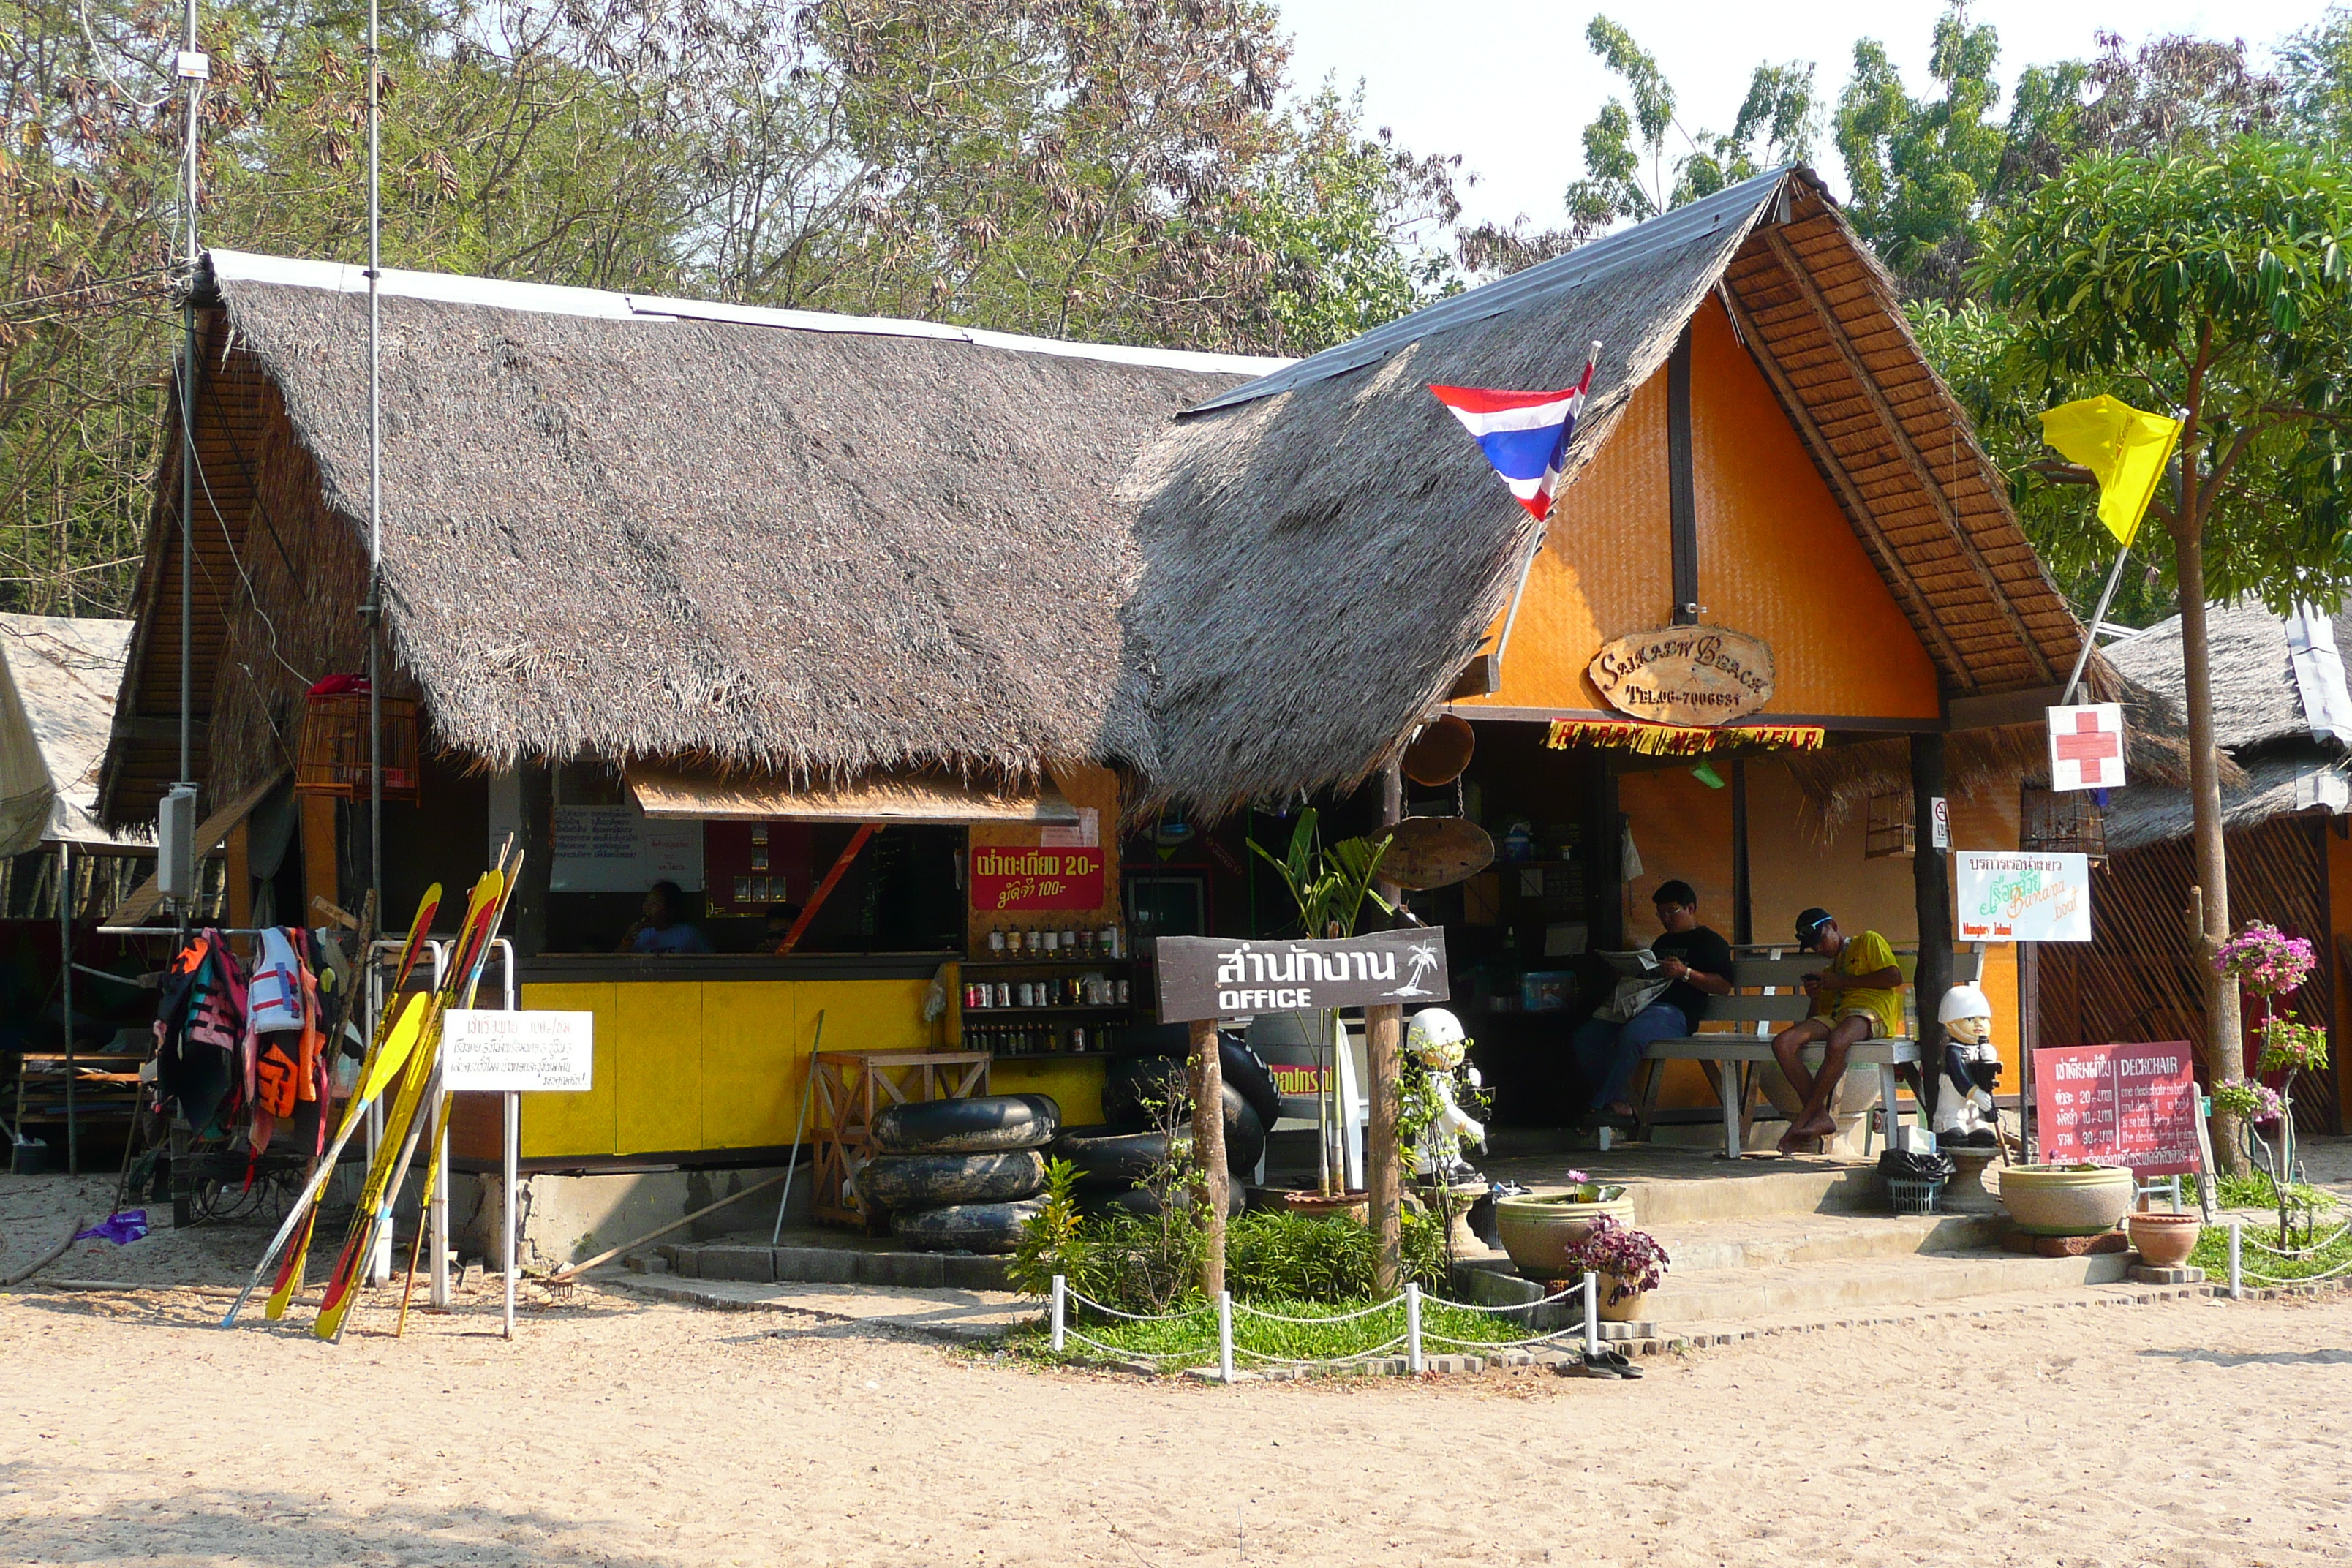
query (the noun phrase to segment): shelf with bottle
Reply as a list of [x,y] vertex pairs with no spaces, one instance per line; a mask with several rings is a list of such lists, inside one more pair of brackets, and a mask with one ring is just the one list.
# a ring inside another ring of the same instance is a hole
[[1129,1026],[1124,1023],[1066,1024],[1030,1020],[983,1023],[968,1015],[961,1029],[962,1049],[985,1051],[997,1059],[1024,1059],[1103,1055],[1118,1049]]
[[1124,1010],[1132,1005],[1133,984],[1130,979],[1111,976],[1098,969],[1033,979],[965,980],[960,1000],[967,1014],[1017,1011]]
[[1030,972],[1082,971],[1091,969],[1127,969],[1136,961],[1129,959],[1078,958],[1073,959],[1029,958],[1003,960],[976,957],[961,961],[960,966],[963,971],[1014,972]]
[[974,961],[991,963],[1106,963],[1125,961],[1132,955],[1125,928],[1117,922],[1082,926],[1076,921],[1042,919],[1034,921],[1007,921],[990,929],[975,943]]

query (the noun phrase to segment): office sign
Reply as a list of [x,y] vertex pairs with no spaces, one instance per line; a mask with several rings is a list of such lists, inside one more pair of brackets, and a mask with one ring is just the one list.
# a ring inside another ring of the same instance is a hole
[[593,1088],[593,1013],[453,1008],[445,1015],[441,1057],[445,1088],[450,1091],[537,1092],[585,1092]]
[[1960,940],[1986,942],[2091,942],[2092,936],[2089,862],[2084,854],[1960,850],[1954,857],[1957,932]]
[[2188,1041],[2042,1048],[2033,1052],[2038,1136],[2044,1163],[2095,1163],[2129,1166],[2139,1178],[2200,1170],[2197,1116],[2199,1098]]
[[1155,943],[1160,1021],[1192,1021],[1269,1013],[1440,1002],[1450,996],[1442,928],[1377,932],[1326,941],[1249,941],[1193,937],[1160,937]]

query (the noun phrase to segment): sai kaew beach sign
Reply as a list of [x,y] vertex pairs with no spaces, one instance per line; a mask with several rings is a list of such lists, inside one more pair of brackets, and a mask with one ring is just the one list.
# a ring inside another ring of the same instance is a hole
[[1282,1012],[1440,1002],[1450,996],[1444,931],[1433,928],[1378,932],[1325,941],[1248,941],[1192,937],[1160,937],[1155,944],[1160,1019],[1169,1024]]
[[1958,934],[1960,940],[1980,942],[2089,942],[2093,940],[2088,858],[2084,854],[1959,850],[1954,856]]
[[1614,639],[1603,645],[1587,668],[1589,679],[1612,707],[1636,719],[1656,723],[1696,727],[1718,726],[1762,710],[1773,695],[1776,675],[1772,648],[1760,638],[1719,626],[1669,626]]

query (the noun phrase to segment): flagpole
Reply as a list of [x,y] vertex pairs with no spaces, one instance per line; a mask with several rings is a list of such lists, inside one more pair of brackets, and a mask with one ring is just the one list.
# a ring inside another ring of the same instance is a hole
[[2126,544],[2119,552],[2116,561],[2107,578],[2072,671],[2056,706],[2069,706],[2095,647],[2098,627],[2102,625],[2118,586],[2122,573],[2130,552],[2130,544]]

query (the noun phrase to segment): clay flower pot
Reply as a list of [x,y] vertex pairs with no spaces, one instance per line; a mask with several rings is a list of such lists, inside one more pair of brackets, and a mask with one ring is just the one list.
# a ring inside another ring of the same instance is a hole
[[1596,1219],[1605,1215],[1630,1227],[1634,1222],[1633,1205],[1622,1186],[1601,1185],[1560,1192],[1528,1194],[1497,1198],[1496,1207],[1496,1237],[1517,1268],[1528,1279],[1548,1279],[1567,1277],[1579,1271],[1566,1253],[1583,1239]]
[[1596,1315],[1602,1321],[1620,1322],[1645,1321],[1647,1315],[1647,1303],[1651,1292],[1643,1291],[1622,1297],[1612,1304],[1612,1298],[1620,1282],[1618,1277],[1604,1271],[1596,1271]]
[[1347,1218],[1361,1226],[1369,1223],[1369,1193],[1359,1189],[1331,1195],[1307,1191],[1290,1191],[1283,1194],[1283,1202],[1288,1212],[1321,1218]]
[[2145,1266],[2170,1269],[2185,1265],[2200,1239],[2203,1224],[2199,1214],[2150,1211],[2130,1213],[2126,1219],[2126,1228]]
[[2133,1205],[2135,1183],[2127,1168],[2088,1165],[2013,1165],[2000,1173],[2000,1198],[2018,1229],[2032,1236],[2095,1236],[2114,1228]]

